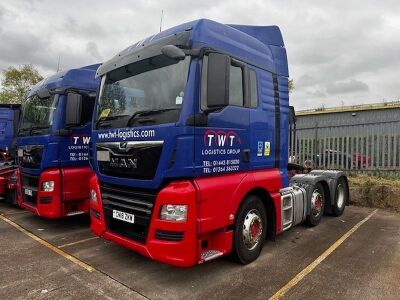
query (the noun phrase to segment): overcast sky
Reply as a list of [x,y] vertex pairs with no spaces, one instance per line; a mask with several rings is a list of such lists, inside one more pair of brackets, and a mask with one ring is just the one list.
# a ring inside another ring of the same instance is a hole
[[27,0],[0,0],[0,69],[21,64],[33,64],[44,77],[56,72],[59,55],[62,69],[77,67],[107,60],[121,50],[139,40],[159,31],[161,10],[164,9],[163,29],[188,21],[201,18],[208,18],[224,23],[267,25],[276,24],[281,28],[288,54],[290,77],[294,79],[296,89],[291,95],[291,103],[298,109],[348,105],[400,100],[400,0],[364,1],[360,0],[344,1],[281,0],[237,1],[221,0],[184,1],[172,0],[156,1],[134,0],[100,0],[94,1],[84,0],[55,1]]

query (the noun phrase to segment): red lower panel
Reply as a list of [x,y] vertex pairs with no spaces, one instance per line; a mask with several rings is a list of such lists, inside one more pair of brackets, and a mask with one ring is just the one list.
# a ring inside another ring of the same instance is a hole
[[[89,167],[77,167],[75,168],[63,168],[59,169],[55,168],[46,170],[40,174],[37,196],[35,203],[24,202],[22,193],[23,193],[20,175],[19,177],[18,188],[18,204],[23,208],[29,210],[42,217],[51,218],[61,218],[70,215],[81,213],[87,213],[89,209],[89,180],[93,174]],[[54,181],[54,190],[50,192],[42,191],[42,184],[46,181]]]
[[[269,169],[271,170],[255,171],[229,174],[217,176],[198,178],[194,181],[199,193],[198,201],[199,211],[199,234],[211,232],[234,224],[236,213],[242,201],[249,192],[256,189],[260,189],[268,193],[272,200],[275,209],[276,221],[275,228],[277,234],[281,232],[281,200],[279,191],[282,187],[282,183],[280,173],[278,169]],[[267,201],[272,201],[268,198],[260,200]]]
[[4,176],[0,176],[0,197],[5,197],[6,188],[6,184],[7,180]]
[[[94,233],[107,239],[129,248],[158,261],[181,267],[189,267],[202,261],[201,256],[202,251],[216,250],[224,254],[231,252],[233,235],[232,227],[238,207],[246,194],[255,189],[262,189],[271,196],[262,201],[272,201],[275,209],[276,221],[276,233],[281,232],[281,201],[279,191],[282,187],[281,175],[277,169],[272,170],[230,174],[210,177],[198,178],[193,181],[182,181],[170,183],[157,195],[149,229],[146,243],[142,244],[117,234],[109,231],[106,227],[98,181],[96,175],[90,180],[90,187],[96,192],[97,201],[91,201],[91,229]],[[163,204],[188,204],[188,216],[186,222],[176,222],[159,220],[159,214]],[[156,230],[183,232],[183,239],[178,242],[174,242],[158,240],[155,236]]]
[[5,198],[8,191],[11,190],[15,189],[15,185],[13,185],[14,181],[13,183],[11,179],[12,178],[17,168],[8,166],[9,167],[2,167],[2,169],[0,171],[0,197],[4,197]]

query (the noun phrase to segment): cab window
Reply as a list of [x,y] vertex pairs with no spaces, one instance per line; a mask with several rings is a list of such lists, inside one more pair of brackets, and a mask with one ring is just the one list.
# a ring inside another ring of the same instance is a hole
[[230,68],[229,85],[229,105],[240,106],[244,106],[244,101],[243,74],[243,68],[233,63],[232,62]]

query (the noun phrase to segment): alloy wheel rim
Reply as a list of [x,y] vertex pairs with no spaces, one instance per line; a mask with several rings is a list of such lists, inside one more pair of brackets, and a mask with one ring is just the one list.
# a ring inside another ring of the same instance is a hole
[[252,250],[257,247],[257,246],[260,242],[263,231],[263,226],[261,217],[259,211],[255,209],[251,210],[247,213],[243,224],[243,228],[242,232],[243,240],[245,245],[248,250]]

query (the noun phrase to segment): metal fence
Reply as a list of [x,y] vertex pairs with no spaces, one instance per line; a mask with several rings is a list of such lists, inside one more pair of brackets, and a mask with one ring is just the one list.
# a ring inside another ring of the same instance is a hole
[[399,121],[395,122],[382,122],[373,124],[342,126],[330,126],[322,127],[314,126],[299,128],[291,128],[289,145],[290,149],[290,161],[295,163],[302,164],[307,161],[313,168],[332,169],[338,169],[352,171],[363,171],[396,172],[400,173],[400,155],[399,151],[400,143],[400,138]]

